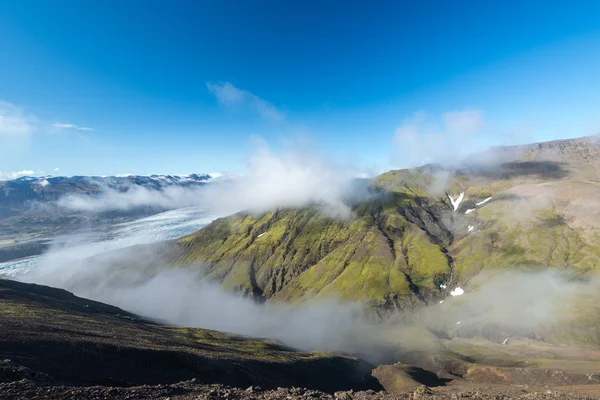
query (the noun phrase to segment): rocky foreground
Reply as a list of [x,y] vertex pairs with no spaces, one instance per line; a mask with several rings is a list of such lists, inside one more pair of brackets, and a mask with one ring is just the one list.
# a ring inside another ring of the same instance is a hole
[[599,386],[571,387],[568,391],[544,388],[493,386],[454,387],[452,386],[433,388],[422,386],[414,390],[391,394],[384,391],[342,391],[329,394],[321,391],[302,388],[278,388],[274,390],[264,390],[259,387],[237,388],[221,385],[202,385],[194,380],[168,385],[149,385],[130,387],[101,387],[40,386],[29,379],[16,382],[0,384],[0,391],[3,399],[92,399],[96,400],[123,399],[133,400],[138,399],[211,399],[268,400],[283,399],[287,400],[300,399],[360,400],[399,399],[449,399],[566,399],[580,400],[587,399],[598,399]]

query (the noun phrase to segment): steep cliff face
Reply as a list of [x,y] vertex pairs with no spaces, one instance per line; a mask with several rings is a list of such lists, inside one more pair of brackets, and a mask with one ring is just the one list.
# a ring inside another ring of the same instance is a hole
[[598,271],[600,260],[600,208],[596,200],[600,195],[600,182],[594,177],[599,168],[600,147],[594,139],[579,139],[519,147],[494,149],[485,157],[481,156],[466,166],[452,170],[434,166],[388,172],[374,179],[372,200],[353,206],[354,216],[346,221],[325,217],[315,206],[299,209],[281,209],[261,215],[239,214],[216,221],[204,229],[180,240],[183,253],[176,263],[186,265],[203,264],[207,278],[221,281],[226,288],[242,291],[260,299],[299,301],[314,297],[340,296],[345,299],[366,301],[378,309],[404,307],[437,301],[457,286],[464,284],[484,269],[503,269],[530,266],[542,268],[557,267],[572,269],[582,273]]

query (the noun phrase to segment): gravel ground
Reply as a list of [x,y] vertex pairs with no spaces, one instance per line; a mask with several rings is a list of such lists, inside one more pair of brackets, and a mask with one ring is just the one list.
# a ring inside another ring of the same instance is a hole
[[382,391],[377,392],[372,390],[356,392],[348,391],[329,394],[319,391],[300,388],[279,388],[275,390],[264,390],[259,387],[237,388],[221,385],[202,385],[193,380],[170,385],[149,385],[130,387],[112,387],[94,386],[90,387],[44,386],[28,380],[0,384],[0,397],[7,400],[20,399],[87,399],[94,400],[125,399],[129,400],[146,399],[167,399],[174,400],[201,399],[214,400],[218,399],[235,400],[268,400],[283,399],[287,400],[302,399],[360,400],[407,399],[411,400],[426,399],[525,399],[533,400],[542,399],[562,399],[567,400],[600,399],[600,386],[572,387],[568,391],[537,388],[506,386],[453,386],[430,388],[422,386],[413,391],[403,393],[389,394]]

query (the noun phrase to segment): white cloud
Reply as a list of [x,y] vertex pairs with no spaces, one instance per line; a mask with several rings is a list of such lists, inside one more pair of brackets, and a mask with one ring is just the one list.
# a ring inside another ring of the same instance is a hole
[[244,99],[249,93],[248,93],[237,88],[229,82],[222,83],[222,82],[217,83],[213,83],[209,82],[207,86],[210,92],[216,96],[219,102],[225,105],[230,105],[242,103]]
[[477,138],[488,133],[490,126],[485,121],[483,112],[475,109],[466,109],[458,111],[447,112],[441,115],[438,121],[432,120],[424,111],[416,112],[412,117],[407,119],[397,128],[393,140],[400,154],[400,162],[406,166],[414,166],[432,162],[449,163],[456,162],[477,150],[481,150],[481,141]]
[[479,133],[485,128],[485,124],[482,111],[468,109],[462,111],[448,112],[443,115],[444,126],[448,133],[459,135],[471,135]]
[[202,268],[198,264],[193,268],[166,268],[154,273],[147,273],[149,269],[135,268],[118,268],[124,265],[147,265],[150,259],[153,266],[168,262],[160,246],[148,246],[140,245],[113,251],[103,250],[115,246],[116,242],[89,243],[89,238],[82,236],[71,236],[62,244],[54,244],[49,252],[45,254],[38,265],[25,275],[20,277],[24,281],[64,288],[80,296],[109,303],[139,314],[182,326],[199,327],[252,336],[273,338],[290,346],[304,350],[325,350],[363,353],[375,359],[374,338],[378,337],[370,329],[361,305],[353,302],[342,302],[333,298],[315,300],[296,305],[261,303],[234,293],[224,291],[217,283],[202,280]]
[[10,180],[18,178],[18,177],[31,175],[35,174],[33,170],[27,170],[15,171],[4,173],[0,170],[0,180]]
[[95,130],[89,127],[81,126],[79,126],[74,124],[66,123],[55,123],[52,125],[54,128],[63,129],[72,129],[82,131],[93,131]]
[[56,172],[60,170],[60,169],[61,168],[57,167],[55,168],[54,169],[55,173]]
[[33,175],[34,173],[34,171],[32,170],[20,170],[22,171],[13,172],[12,175],[14,177],[29,175]]
[[207,86],[210,93],[214,94],[220,104],[231,107],[236,106],[247,107],[254,111],[263,119],[270,122],[281,122],[285,120],[285,114],[269,102],[247,91],[239,89],[229,82],[208,82]]
[[182,208],[192,206],[199,205],[199,188],[167,187],[162,190],[154,190],[139,186],[132,185],[125,192],[109,188],[104,188],[100,195],[74,194],[68,195],[58,200],[57,204],[61,207],[80,212],[100,212],[120,210],[121,211],[134,209],[140,207],[156,207],[168,209]]
[[186,187],[168,186],[159,191],[133,185],[126,191],[119,191],[105,188],[100,195],[70,195],[59,200],[57,205],[78,211],[91,212],[102,212],[112,210],[126,210],[138,207],[152,206],[170,209],[193,206],[197,206],[219,215],[245,210],[261,212],[281,207],[300,207],[317,203],[328,216],[347,217],[351,214],[348,203],[360,196],[366,195],[366,189],[356,182],[357,171],[346,165],[339,165],[312,151],[295,148],[281,154],[273,154],[265,143],[261,142],[249,158],[248,173],[234,178],[223,178],[201,187]]
[[259,142],[249,159],[249,173],[241,178],[212,187],[204,196],[209,204],[218,204],[228,210],[248,209],[258,212],[274,209],[278,207],[300,207],[313,203],[322,205],[327,213],[338,216],[348,216],[350,211],[345,201],[352,191],[356,172],[350,168],[339,165],[313,151],[293,148],[280,154],[273,154],[265,142]]
[[20,108],[8,102],[0,101],[0,141],[1,147],[7,148],[12,145],[27,144],[29,136],[34,130],[35,118],[27,114]]

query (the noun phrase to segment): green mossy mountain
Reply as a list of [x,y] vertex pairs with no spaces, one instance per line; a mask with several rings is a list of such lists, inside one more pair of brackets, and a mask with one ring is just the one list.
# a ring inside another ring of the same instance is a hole
[[[348,299],[358,299],[381,303],[397,298],[410,299],[410,293],[435,291],[437,286],[451,275],[451,260],[446,254],[452,238],[435,216],[414,205],[417,200],[415,194],[395,193],[384,199],[363,204],[355,209],[355,217],[347,221],[328,218],[314,208],[280,210],[259,216],[241,214],[216,221],[200,232],[180,240],[186,251],[179,262],[188,264],[199,262],[209,265],[207,278],[221,280],[226,288],[242,290],[257,296],[291,301],[318,296],[336,295]],[[431,204],[431,208],[443,206]]]
[[[476,160],[464,167],[448,169],[433,165],[409,170],[390,171],[375,178],[372,185],[373,195],[369,200],[352,206],[353,216],[345,220],[327,217],[316,206],[299,209],[279,209],[259,215],[241,213],[217,220],[205,228],[177,241],[183,252],[175,263],[191,267],[200,264],[205,268],[206,278],[220,281],[226,289],[241,291],[259,299],[296,302],[318,297],[336,296],[348,300],[359,300],[381,309],[403,308],[431,302],[446,295],[449,290],[468,281],[482,270],[517,268],[524,266],[544,268],[566,268],[583,273],[597,273],[600,265],[600,206],[596,204],[600,194],[600,147],[595,137],[520,146],[496,148],[477,156]],[[453,210],[449,195],[456,199],[462,191],[465,195],[457,210]]]

